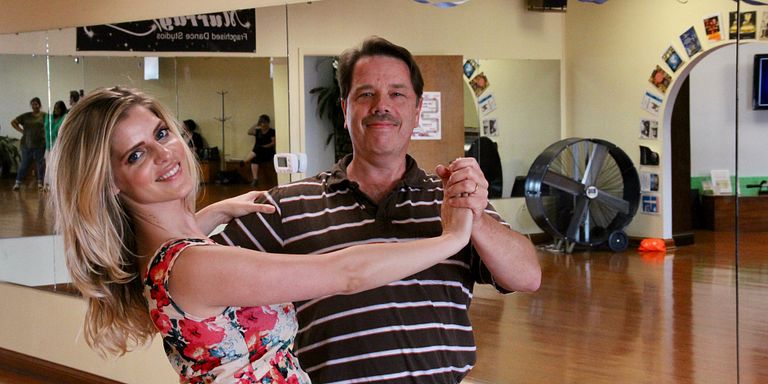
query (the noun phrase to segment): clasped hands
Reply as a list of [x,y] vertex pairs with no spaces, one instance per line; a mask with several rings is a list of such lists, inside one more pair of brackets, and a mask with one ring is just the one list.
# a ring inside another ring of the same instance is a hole
[[488,183],[475,158],[457,158],[447,166],[437,165],[436,172],[443,182],[444,194],[444,204],[449,204],[455,208],[468,208],[472,210],[474,220],[477,220],[483,214],[488,202]]

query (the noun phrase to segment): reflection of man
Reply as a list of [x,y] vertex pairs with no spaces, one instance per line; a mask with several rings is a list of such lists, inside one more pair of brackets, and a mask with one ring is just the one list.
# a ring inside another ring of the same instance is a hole
[[[457,383],[470,372],[475,360],[475,346],[468,314],[473,283],[492,283],[500,290],[533,291],[539,287],[541,273],[533,246],[526,238],[510,229],[487,202],[488,184],[474,159],[462,158],[437,171],[450,180],[444,192],[438,177],[426,174],[407,153],[412,131],[418,124],[422,100],[423,82],[420,71],[409,51],[376,36],[366,40],[361,48],[345,51],[340,58],[338,76],[345,119],[353,144],[353,154],[342,159],[330,170],[296,183],[277,187],[269,191],[269,197],[278,207],[275,215],[249,215],[228,226],[221,241],[246,247],[289,253],[320,253],[362,243],[402,241],[438,235],[441,231],[440,208],[444,195],[457,196],[456,205],[472,209],[474,216],[471,245],[447,261],[390,285],[350,296],[333,296],[298,304],[297,311],[300,328],[296,341],[301,364],[315,382]],[[286,276],[287,290],[291,285],[290,276]]]

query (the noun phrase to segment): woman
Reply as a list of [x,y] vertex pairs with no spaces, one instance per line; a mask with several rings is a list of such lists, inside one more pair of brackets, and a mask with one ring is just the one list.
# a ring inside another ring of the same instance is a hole
[[[275,130],[270,127],[271,120],[268,115],[262,114],[255,125],[248,130],[248,135],[256,136],[253,148],[244,161],[244,163],[250,163],[253,180],[251,185],[256,188],[259,184],[259,166],[262,165],[262,172],[268,172],[271,174],[266,174],[267,183],[270,183],[277,178],[274,169],[270,166],[276,153],[275,146]],[[266,187],[271,187],[274,185],[269,185]]]
[[183,382],[309,383],[292,352],[292,345],[297,329],[294,309],[290,302],[339,293],[348,294],[368,289],[411,275],[459,251],[468,242],[471,223],[470,211],[443,206],[444,235],[402,244],[374,244],[358,246],[322,255],[279,255],[217,245],[207,238],[207,230],[241,211],[242,198],[208,207],[195,218],[194,209],[198,176],[194,157],[181,136],[178,123],[155,100],[133,89],[117,88],[97,90],[80,101],[69,113],[51,158],[55,178],[52,188],[57,230],[63,234],[67,266],[74,283],[89,303],[83,331],[89,346],[103,353],[121,354],[148,341],[158,330],[162,335],[168,358]]
[[[60,100],[55,102],[52,115],[47,116],[44,121],[45,143],[45,155],[46,165],[50,160],[50,153],[52,148],[56,141],[60,127],[68,111],[66,104]],[[48,189],[50,184],[49,180],[47,180],[50,175],[47,171],[46,174],[46,178],[44,190]]]

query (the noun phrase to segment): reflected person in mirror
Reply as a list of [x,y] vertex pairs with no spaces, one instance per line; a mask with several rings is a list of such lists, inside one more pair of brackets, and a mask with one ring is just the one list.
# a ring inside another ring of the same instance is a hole
[[[61,99],[54,104],[53,113],[47,116],[44,122],[45,140],[45,156],[44,156],[46,164],[48,164],[50,157],[50,153],[57,139],[60,127],[64,120],[68,111],[65,103]],[[48,172],[46,172],[46,180],[44,188],[47,191],[49,187],[49,181],[47,180],[50,176]]]
[[252,186],[256,188],[259,184],[259,169],[262,168],[262,173],[271,172],[266,178],[270,180],[276,179],[275,171],[271,164],[276,153],[276,137],[275,130],[270,126],[271,120],[268,115],[262,114],[259,118],[256,124],[247,130],[247,134],[255,137],[254,145],[251,151],[242,163],[250,163],[251,171],[253,179]]
[[136,90],[118,87],[99,89],[84,98],[69,113],[52,154],[52,200],[57,232],[63,235],[67,268],[74,283],[88,304],[83,333],[87,344],[101,353],[120,355],[151,340],[154,334],[160,332],[169,361],[183,383],[309,383],[309,378],[300,367],[292,347],[298,326],[292,301],[337,294],[354,294],[418,272],[452,255],[468,243],[472,224],[472,212],[446,204],[442,212],[445,229],[434,237],[404,244],[367,244],[317,255],[281,255],[215,244],[207,235],[213,228],[235,216],[253,212],[273,212],[275,207],[252,203],[261,192],[253,192],[209,206],[194,215],[199,173],[194,155],[181,135],[181,125],[154,99]]
[[[345,51],[339,59],[338,78],[346,128],[351,136],[354,151],[330,169],[303,180],[271,189],[263,198],[278,207],[274,215],[253,214],[235,220],[216,238],[227,244],[273,252],[316,254],[360,244],[383,242],[406,242],[439,234],[445,222],[441,222],[440,211],[446,205],[471,209],[473,218],[471,244],[446,261],[386,286],[350,296],[328,296],[296,304],[300,328],[297,337],[297,350],[303,365],[313,381],[320,383],[342,382],[458,383],[468,374],[475,362],[475,345],[468,313],[474,283],[491,283],[501,292],[538,290],[542,273],[534,248],[528,239],[510,228],[488,203],[488,182],[473,158],[458,158],[447,167],[438,166],[436,175],[426,173],[407,152],[412,132],[419,122],[424,82],[419,68],[409,51],[378,37],[369,37],[360,47]],[[388,254],[381,257],[392,258],[397,254]]]
[[11,126],[22,134],[20,145],[21,149],[21,162],[18,169],[15,183],[12,189],[17,192],[22,185],[27,175],[27,172],[31,162],[34,161],[36,165],[35,169],[38,189],[42,190],[44,186],[45,162],[44,158],[46,145],[45,136],[44,124],[47,114],[41,111],[41,102],[38,97],[34,97],[30,101],[31,112],[26,112],[20,115],[11,121]]
[[71,90],[69,94],[69,104],[70,108],[74,107],[74,106],[80,99],[81,95],[79,91],[75,90]]

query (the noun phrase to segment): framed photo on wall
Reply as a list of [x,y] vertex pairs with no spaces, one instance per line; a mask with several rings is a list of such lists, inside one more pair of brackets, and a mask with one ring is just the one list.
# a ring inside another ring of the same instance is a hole
[[489,82],[487,78],[484,73],[481,73],[476,76],[470,80],[470,85],[474,92],[476,97],[480,97],[480,95],[489,87]]
[[497,137],[499,132],[496,118],[489,118],[487,119],[483,119],[483,134],[486,136],[493,137]]
[[640,124],[640,133],[639,138],[649,140],[658,140],[658,120],[652,119],[641,119]]
[[480,111],[483,115],[487,115],[492,112],[496,109],[496,104],[495,99],[493,93],[489,92],[478,100]]
[[719,14],[714,14],[703,18],[704,29],[708,40],[713,42],[722,40],[722,33],[721,18]]
[[466,78],[470,79],[475,72],[479,67],[479,65],[476,60],[472,59],[468,59],[464,64],[463,67],[463,71]]
[[641,213],[647,214],[658,215],[660,212],[660,206],[659,201],[657,195],[647,194],[641,194]]
[[665,93],[667,89],[671,82],[671,76],[665,70],[658,65],[652,72],[649,78],[649,82],[655,86],[660,92]]
[[685,49],[688,56],[690,57],[703,50],[699,39],[693,26],[692,26],[681,35],[680,34],[680,39]]
[[680,56],[677,52],[674,47],[670,45],[667,49],[662,56],[662,58],[673,72],[676,72],[679,67],[684,63]]
[[646,91],[643,96],[641,103],[641,107],[646,111],[654,115],[658,115],[660,111],[663,100],[662,98],[650,92]]

